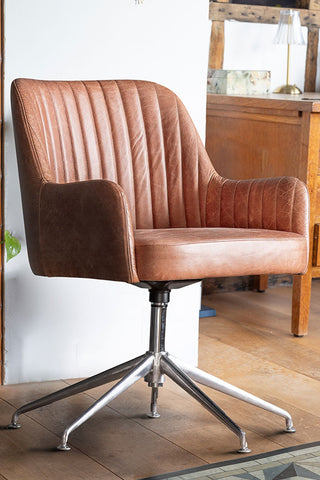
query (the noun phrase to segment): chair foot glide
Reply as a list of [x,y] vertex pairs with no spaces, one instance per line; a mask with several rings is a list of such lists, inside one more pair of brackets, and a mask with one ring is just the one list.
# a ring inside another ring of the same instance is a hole
[[11,423],[6,427],[9,429],[17,429],[21,428],[21,425],[18,423]]
[[157,398],[158,400],[158,387],[152,387],[151,403],[150,408],[150,412],[147,414],[149,418],[159,418],[160,416],[160,415],[158,411]]
[[69,451],[72,449],[66,444],[61,444],[57,446],[57,450],[62,451]]
[[287,433],[295,433],[296,431],[295,426],[294,428],[293,423],[291,417],[287,418],[286,419],[286,429],[284,431]]

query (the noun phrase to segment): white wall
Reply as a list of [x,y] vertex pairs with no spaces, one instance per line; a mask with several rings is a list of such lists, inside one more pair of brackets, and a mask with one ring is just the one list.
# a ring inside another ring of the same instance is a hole
[[[224,69],[257,70],[271,70],[271,91],[277,87],[286,84],[286,67],[287,49],[286,45],[277,45],[273,43],[277,28],[277,25],[258,24],[234,21],[225,21],[225,36]],[[303,92],[304,86],[304,79],[306,52],[306,46],[294,45],[291,48],[290,63],[291,61],[289,80],[291,84],[296,84]],[[305,42],[307,39],[307,27],[302,27]]]
[[[4,127],[5,185],[5,226],[22,240],[23,250],[21,254],[5,266],[5,383],[85,376],[119,363],[145,351],[148,345],[149,310],[146,291],[124,284],[89,280],[40,278],[32,275],[27,260],[9,102],[10,82],[17,77],[27,77],[49,79],[140,78],[159,82],[174,90],[184,100],[203,138],[205,127],[206,78],[208,47],[208,0],[145,0],[143,5],[137,7],[132,0],[7,0],[5,4],[4,18],[5,36]],[[198,315],[201,287],[197,284],[173,293],[169,318],[167,347],[174,353],[195,362],[197,357]],[[186,336],[182,342],[179,335],[182,330]]]

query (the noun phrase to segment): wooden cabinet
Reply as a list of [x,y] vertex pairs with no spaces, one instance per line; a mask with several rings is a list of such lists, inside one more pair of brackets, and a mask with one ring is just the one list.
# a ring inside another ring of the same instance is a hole
[[238,179],[281,176],[286,175],[298,177],[307,184],[310,196],[310,255],[308,271],[304,276],[294,276],[293,283],[292,320],[292,333],[299,336],[307,334],[312,277],[320,277],[320,242],[319,238],[320,210],[320,166],[319,162],[320,140],[320,94],[313,94],[319,100],[313,99],[311,94],[308,94],[308,100],[303,99],[307,96],[273,95],[260,97],[246,96],[208,95],[206,145],[208,153],[218,173],[229,178]]

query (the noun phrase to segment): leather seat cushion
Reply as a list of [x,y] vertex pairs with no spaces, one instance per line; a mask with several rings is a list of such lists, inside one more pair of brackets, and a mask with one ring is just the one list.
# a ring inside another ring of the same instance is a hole
[[134,232],[135,241],[136,265],[139,279],[144,281],[151,280],[155,281],[189,279],[229,276],[263,274],[304,273],[306,268],[308,255],[308,245],[304,236],[288,232],[271,230],[232,228],[222,228],[181,228],[159,229],[139,229]]

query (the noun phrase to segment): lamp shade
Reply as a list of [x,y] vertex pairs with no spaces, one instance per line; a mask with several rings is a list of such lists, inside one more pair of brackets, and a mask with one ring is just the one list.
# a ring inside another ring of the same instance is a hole
[[296,10],[288,10],[280,10],[280,17],[277,32],[275,37],[273,43],[278,44],[300,45],[304,45],[305,43],[302,33],[300,18],[300,12]]

